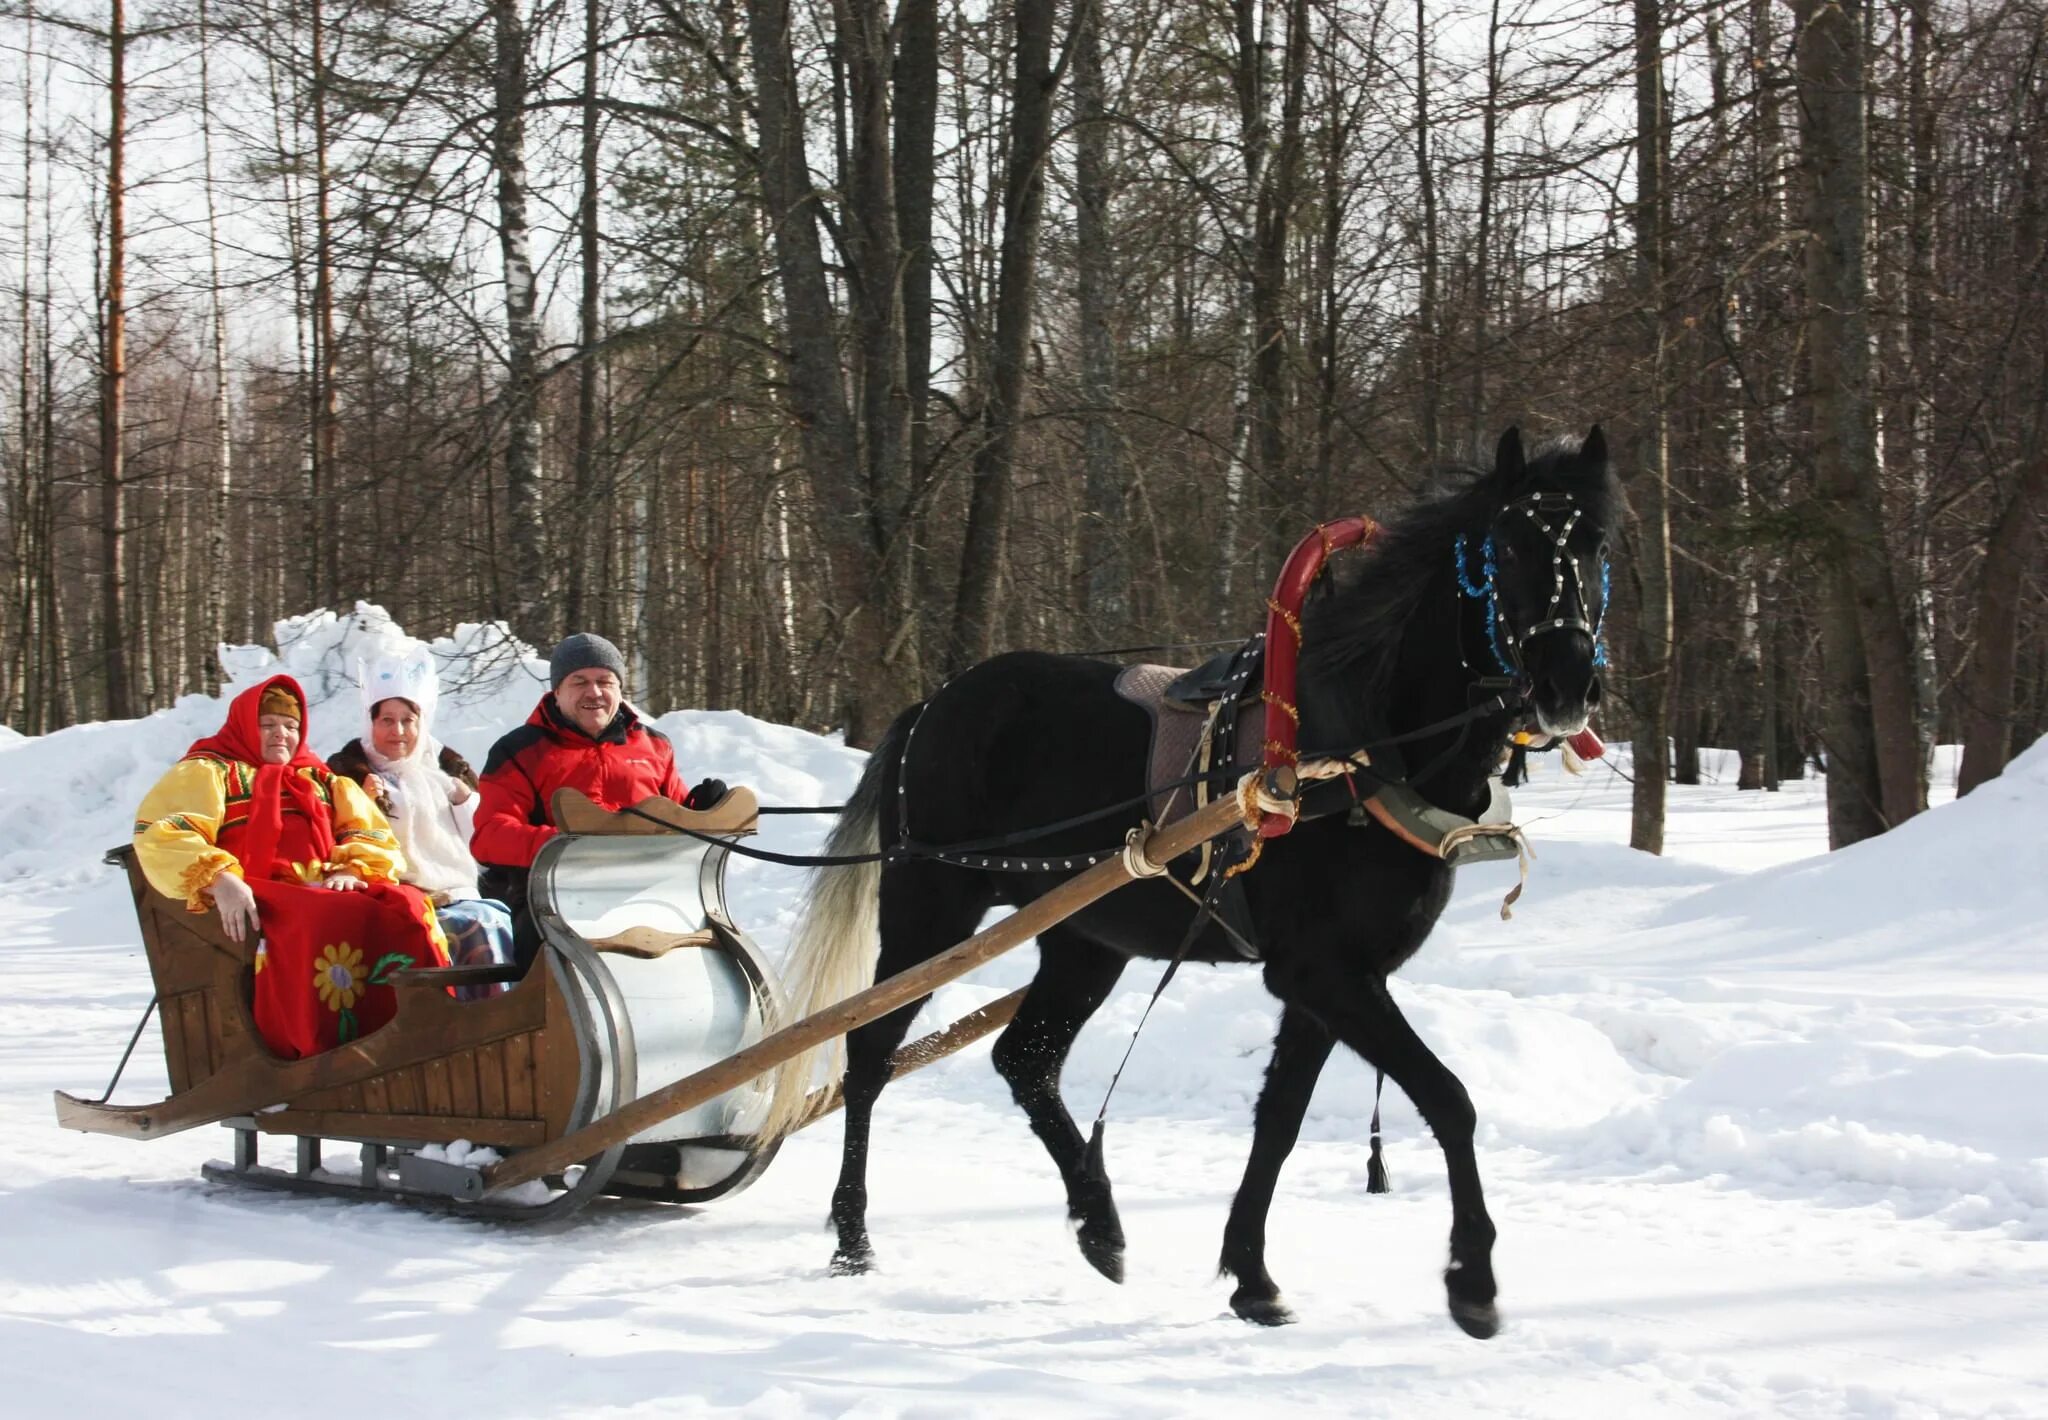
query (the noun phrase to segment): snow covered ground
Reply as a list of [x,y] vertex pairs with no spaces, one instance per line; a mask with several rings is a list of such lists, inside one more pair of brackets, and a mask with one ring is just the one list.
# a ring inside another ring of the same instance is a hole
[[[870,1218],[882,1270],[851,1281],[825,1275],[836,1127],[797,1136],[752,1190],[695,1212],[603,1203],[553,1231],[525,1231],[368,1205],[245,1195],[201,1183],[197,1165],[227,1149],[217,1129],[140,1145],[57,1130],[50,1090],[97,1091],[151,993],[122,882],[98,861],[157,772],[219,718],[219,702],[196,696],[153,718],[0,741],[0,1410],[22,1416],[426,1413],[901,1417],[1285,1414],[1376,1416],[2048,1416],[2048,863],[2033,811],[2048,788],[2048,742],[2026,752],[2001,781],[1851,852],[1826,856],[1821,785],[1809,779],[1767,796],[1716,783],[1672,790],[1668,855],[1657,861],[1625,849],[1629,786],[1605,764],[1574,780],[1546,761],[1516,802],[1541,854],[1512,923],[1495,914],[1511,868],[1469,869],[1446,921],[1396,987],[1417,1028],[1462,1076],[1477,1102],[1507,1328],[1489,1344],[1465,1339],[1446,1317],[1440,1277],[1449,1215],[1439,1154],[1406,1103],[1388,1094],[1390,1197],[1365,1195],[1369,1073],[1342,1055],[1326,1074],[1273,1211],[1270,1263],[1301,1323],[1269,1333],[1232,1318],[1213,1264],[1274,1016],[1252,970],[1189,969],[1156,1012],[1119,1093],[1108,1153],[1131,1246],[1125,1287],[1098,1278],[1068,1241],[1056,1175],[977,1048],[892,1089],[879,1111]],[[725,712],[664,715],[686,770],[755,784],[765,802],[829,802],[849,789],[860,758],[827,741]],[[538,698],[533,672],[487,627],[447,642],[442,736],[475,759]],[[351,654],[397,633],[371,612],[291,624],[286,661],[314,694],[313,741],[328,751],[356,732]],[[1137,968],[1078,1044],[1065,1083],[1077,1114],[1092,1111],[1154,978]],[[740,917],[772,952],[785,941],[800,879],[788,869],[737,863],[730,882]],[[1028,979],[1028,949],[943,993],[933,1014],[953,1015]],[[121,1089],[133,1101],[166,1089],[152,1030]],[[773,819],[764,846],[810,849],[822,824]],[[246,649],[232,663],[244,685],[272,663]]]

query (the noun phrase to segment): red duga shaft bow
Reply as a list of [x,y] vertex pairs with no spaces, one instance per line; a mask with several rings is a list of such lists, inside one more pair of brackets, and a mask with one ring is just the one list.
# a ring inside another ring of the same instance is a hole
[[[1333,552],[1366,544],[1379,532],[1378,523],[1359,515],[1319,525],[1297,545],[1284,564],[1267,604],[1264,690],[1261,697],[1267,707],[1262,761],[1266,770],[1298,764],[1299,713],[1296,698],[1302,632],[1300,614],[1306,594]],[[1270,812],[1262,815],[1258,832],[1261,839],[1278,837],[1292,828],[1292,817]]]

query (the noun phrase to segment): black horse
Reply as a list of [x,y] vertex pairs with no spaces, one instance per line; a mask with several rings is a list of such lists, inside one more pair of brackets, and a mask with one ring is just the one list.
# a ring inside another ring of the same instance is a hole
[[[1598,427],[1582,441],[1544,449],[1526,461],[1517,430],[1501,438],[1493,470],[1460,470],[1380,532],[1344,576],[1324,576],[1305,607],[1299,694],[1302,751],[1349,749],[1453,720],[1511,682],[1510,706],[1400,746],[1420,791],[1439,807],[1476,818],[1510,731],[1531,719],[1553,735],[1579,731],[1599,697],[1595,642],[1605,594],[1604,549],[1614,495]],[[1450,897],[1452,869],[1376,824],[1339,814],[1308,820],[1271,842],[1243,881],[1267,987],[1284,1005],[1257,1110],[1252,1151],[1225,1228],[1220,1267],[1238,1279],[1231,1306],[1244,1318],[1273,1325],[1292,1319],[1264,1262],[1266,1212],[1325,1060],[1339,1041],[1385,1072],[1410,1098],[1445,1151],[1453,1213],[1446,1281],[1452,1317],[1475,1338],[1497,1331],[1494,1238],[1473,1150],[1475,1113],[1465,1088],[1404,1021],[1386,979],[1420,948]],[[1043,653],[1011,653],[976,666],[897,719],[876,749],[829,847],[847,855],[894,843],[959,844],[1015,833],[1143,794],[1149,733],[1145,714],[1112,692],[1115,664]],[[1171,957],[1195,908],[1168,882],[1128,886],[1039,936],[1040,964],[1021,1007],[994,1047],[993,1062],[1061,1172],[1082,1252],[1100,1272],[1121,1281],[1125,1242],[1107,1178],[1087,1163],[1087,1146],[1058,1093],[1068,1047],[1134,957]],[[798,1016],[924,961],[972,933],[991,906],[1036,899],[1070,874],[1000,873],[915,858],[820,870],[791,950],[789,991]],[[832,1202],[838,1273],[869,1269],[865,1172],[872,1111],[917,1003],[851,1033],[846,1048],[844,1166]],[[1032,854],[1084,853],[1119,844],[1137,810],[1020,846]],[[797,1117],[816,1062],[805,1058],[784,1069],[768,1129],[779,1133]],[[1242,957],[1223,931],[1207,925],[1187,959],[1229,963]]]

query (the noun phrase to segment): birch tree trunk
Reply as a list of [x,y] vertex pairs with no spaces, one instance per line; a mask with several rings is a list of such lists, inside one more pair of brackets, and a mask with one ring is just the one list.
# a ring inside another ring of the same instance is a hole
[[124,462],[126,381],[125,172],[127,34],[123,0],[110,0],[108,36],[109,65],[106,188],[107,216],[106,267],[103,293],[100,434],[99,542],[102,562],[100,612],[104,715],[115,719],[131,717],[138,712],[130,674],[127,617]]
[[339,430],[338,345],[335,309],[330,118],[331,77],[327,70],[324,0],[311,0],[311,96],[315,150],[313,326],[313,520],[309,530],[309,564],[314,570],[312,601],[317,605],[330,605],[340,597],[338,436]]
[[574,500],[568,516],[569,546],[564,573],[564,625],[571,632],[586,625],[590,582],[597,569],[593,567],[590,525],[597,503],[598,413],[601,368],[598,354],[602,313],[600,233],[600,143],[599,70],[602,33],[600,0],[585,0],[579,155],[580,190],[578,214],[579,258],[579,335]]
[[1223,564],[1218,586],[1217,616],[1227,620],[1235,614],[1236,578],[1246,514],[1252,503],[1256,443],[1255,368],[1258,359],[1257,276],[1255,259],[1257,204],[1264,188],[1272,141],[1267,56],[1271,49],[1272,5],[1261,0],[1233,0],[1235,63],[1233,76],[1239,111],[1239,142],[1243,181],[1241,193],[1225,212],[1224,244],[1236,267],[1232,341],[1232,427],[1224,490],[1224,521],[1218,538]]
[[[1765,784],[1765,674],[1762,611],[1758,570],[1760,559],[1752,533],[1757,509],[1743,374],[1745,360],[1747,283],[1741,276],[1736,244],[1722,227],[1713,246],[1715,266],[1727,273],[1716,307],[1723,358],[1714,414],[1723,460],[1732,482],[1738,538],[1732,557],[1736,611],[1733,684],[1727,737],[1738,755],[1737,789],[1760,790]],[[1736,152],[1727,116],[1731,110],[1730,57],[1720,13],[1711,11],[1704,22],[1713,109],[1712,130],[1716,152]],[[1722,186],[1721,221],[1733,222],[1744,179],[1734,172]]]
[[242,559],[230,553],[233,478],[227,318],[221,268],[209,52],[211,45],[208,0],[199,0],[198,13],[203,189],[208,243],[209,303],[213,390],[207,513],[207,565],[204,573],[205,591],[200,611],[202,634],[208,648],[207,671],[218,672],[218,646],[228,639],[231,624],[239,635],[242,619],[230,615],[230,604],[244,583]]
[[[305,416],[295,429],[296,464],[303,497],[299,521],[308,531],[319,525],[319,499],[311,303],[305,232],[301,142],[302,97],[299,90],[297,8],[285,6],[282,19],[267,1],[261,6],[264,69],[272,122],[272,151],[267,157],[277,173],[283,216],[283,236],[292,292],[293,388]],[[303,606],[317,604],[319,571],[312,556],[296,558],[296,579],[287,580],[283,557],[272,561],[269,576],[249,593],[251,631],[258,618],[255,605],[266,601],[272,614],[285,597],[296,597]],[[253,557],[258,538],[252,531],[247,542]],[[280,65],[279,54],[291,56],[292,62]]]
[[1911,575],[1908,626],[1912,647],[1923,798],[1939,721],[1939,672],[1935,640],[1933,535],[1930,524],[1932,404],[1928,391],[1935,367],[1934,318],[1938,143],[1936,105],[1929,78],[1933,44],[1932,0],[1909,0],[1908,113],[1911,178],[1908,221],[1909,264],[1906,285],[1907,398],[1905,405],[1909,466]]
[[1318,140],[1322,145],[1320,168],[1321,223],[1317,236],[1319,278],[1315,299],[1318,315],[1316,362],[1316,433],[1314,497],[1319,514],[1333,509],[1342,380],[1343,323],[1346,306],[1340,266],[1350,205],[1346,193],[1352,135],[1356,133],[1360,100],[1350,97],[1340,76],[1324,70],[1319,88],[1324,101],[1339,111],[1325,115]]
[[509,611],[515,629],[538,645],[553,629],[546,612],[548,583],[543,504],[540,484],[537,394],[538,323],[529,221],[526,160],[527,36],[520,0],[492,0],[494,47],[494,111],[491,146],[496,182],[499,245],[505,283],[506,371],[500,403],[504,422],[506,486],[511,552]]
[[1490,333],[1492,218],[1497,199],[1495,175],[1502,60],[1500,49],[1500,0],[1492,0],[1489,10],[1485,63],[1485,92],[1482,111],[1481,153],[1473,263],[1473,328],[1469,433],[1472,448],[1487,448],[1489,410],[1486,405]]
[[25,18],[22,66],[22,134],[21,235],[17,327],[19,362],[17,382],[15,488],[10,515],[14,560],[14,629],[6,650],[6,691],[4,709],[7,724],[25,726],[31,734],[41,714],[38,653],[42,640],[37,572],[44,554],[38,543],[42,526],[40,488],[42,477],[36,461],[34,353],[35,349],[33,279],[35,176],[34,166],[36,29],[33,11]]
[[43,639],[44,690],[43,731],[77,722],[79,717],[71,638],[65,628],[65,597],[60,570],[57,511],[57,439],[55,423],[56,354],[54,341],[55,235],[53,154],[56,146],[49,112],[50,76],[47,66],[43,78],[45,118],[42,139],[44,194],[37,294],[36,351],[38,396],[36,414],[36,464],[39,475],[38,542],[42,552],[39,581],[41,592],[39,625]]

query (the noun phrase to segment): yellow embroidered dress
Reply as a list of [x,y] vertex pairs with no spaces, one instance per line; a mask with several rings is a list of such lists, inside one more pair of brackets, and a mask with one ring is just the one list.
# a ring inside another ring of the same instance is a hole
[[[264,692],[282,686],[304,707],[304,695],[291,677],[279,676],[236,697],[221,733],[196,742],[147,795],[136,818],[134,847],[151,886],[202,913],[213,906],[205,891],[223,871],[245,878],[256,897],[261,935],[255,958],[254,1014],[258,1031],[272,1050],[288,1059],[314,1054],[381,1027],[396,1011],[390,977],[402,967],[447,965],[446,942],[425,895],[397,881],[405,863],[380,812],[353,782],[333,774],[303,746],[288,765],[262,764],[257,722]],[[361,891],[334,891],[320,885],[334,872],[350,872],[367,884]]]

